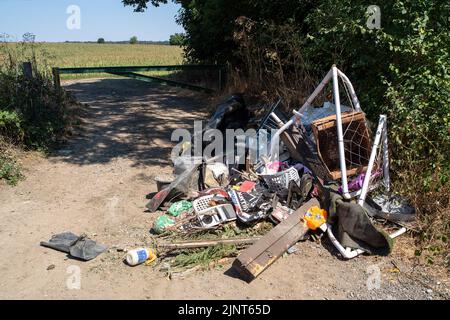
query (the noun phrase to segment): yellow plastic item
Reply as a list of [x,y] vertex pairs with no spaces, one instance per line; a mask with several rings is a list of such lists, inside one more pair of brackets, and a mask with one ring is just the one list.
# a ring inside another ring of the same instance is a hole
[[319,206],[312,206],[305,214],[304,219],[309,229],[314,230],[318,229],[319,227],[325,223],[326,223],[327,217],[327,211],[318,207]]
[[149,258],[145,261],[145,265],[147,266],[152,264],[157,258],[156,252],[151,249],[147,249],[148,257]]

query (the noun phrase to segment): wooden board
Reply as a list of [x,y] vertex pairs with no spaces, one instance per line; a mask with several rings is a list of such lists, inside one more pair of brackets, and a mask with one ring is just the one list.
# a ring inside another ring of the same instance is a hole
[[[313,130],[318,130],[316,131],[324,130],[329,128],[336,127],[336,115],[333,115],[313,121],[311,125],[312,125]],[[351,121],[365,121],[365,114],[362,112],[345,112],[341,114],[342,123],[344,124]]]
[[261,239],[252,246],[242,252],[233,263],[233,268],[238,271],[243,280],[249,282],[253,280],[257,277],[287,251],[292,246],[300,240],[309,230],[303,220],[303,216],[310,207],[315,206],[319,206],[319,202],[315,199],[311,199],[297,210],[287,219],[279,224]]

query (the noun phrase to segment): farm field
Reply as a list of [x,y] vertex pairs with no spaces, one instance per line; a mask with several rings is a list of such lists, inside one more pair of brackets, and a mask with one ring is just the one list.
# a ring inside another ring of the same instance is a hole
[[[182,47],[166,45],[140,44],[108,44],[86,43],[37,43],[36,47],[39,51],[43,50],[47,59],[47,64],[53,67],[76,67],[119,66],[158,65],[175,65],[183,63],[183,52]],[[88,78],[99,76],[103,76],[114,77],[107,74],[84,74],[82,75],[63,75],[61,79]],[[153,72],[154,75],[163,75],[168,73],[157,73]]]

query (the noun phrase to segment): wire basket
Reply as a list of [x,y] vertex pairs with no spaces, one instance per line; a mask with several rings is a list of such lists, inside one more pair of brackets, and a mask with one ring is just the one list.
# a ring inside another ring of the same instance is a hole
[[193,201],[193,207],[196,214],[203,214],[211,210],[212,207],[209,204],[211,200],[212,199],[213,199],[215,195],[205,195],[207,196],[200,197]]
[[287,195],[290,181],[295,181],[299,186],[300,182],[300,178],[297,169],[292,167],[286,170],[275,174],[269,175],[261,175],[268,187],[271,192],[274,192],[280,195]]

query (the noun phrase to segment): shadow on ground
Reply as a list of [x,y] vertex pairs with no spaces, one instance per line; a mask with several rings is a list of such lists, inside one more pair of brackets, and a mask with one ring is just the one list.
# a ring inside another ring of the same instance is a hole
[[58,160],[80,165],[107,163],[118,158],[125,158],[133,161],[133,166],[148,165],[170,165],[170,154],[172,147],[176,143],[170,143],[172,131],[178,128],[193,129],[194,120],[205,119],[206,96],[171,87],[155,85],[128,79],[90,79],[92,80],[69,81],[64,85],[65,89],[73,93],[79,102],[85,104],[82,113],[82,124],[70,141],[59,150],[55,151],[52,157]]

